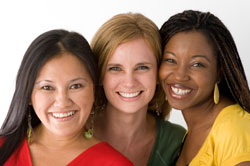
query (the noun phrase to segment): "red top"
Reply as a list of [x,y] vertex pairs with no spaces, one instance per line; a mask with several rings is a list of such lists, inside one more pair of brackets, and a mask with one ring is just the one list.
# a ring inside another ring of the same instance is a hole
[[[89,166],[131,166],[134,164],[131,162],[119,152],[107,143],[105,142],[101,142],[95,145],[94,145],[83,152],[67,165],[68,166],[79,166],[85,164]],[[32,163],[29,149],[28,144],[26,139],[24,139],[24,141],[20,144],[20,148],[16,149],[15,151],[10,157],[4,165],[5,166],[17,166],[15,165],[22,166],[32,166]],[[1,138],[0,140],[0,144],[1,146],[3,140]]]

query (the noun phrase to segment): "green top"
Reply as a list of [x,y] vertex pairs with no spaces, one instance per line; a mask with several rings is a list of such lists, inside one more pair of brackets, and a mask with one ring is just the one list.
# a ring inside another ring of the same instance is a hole
[[179,154],[181,149],[182,141],[186,132],[186,131],[182,126],[172,123],[168,121],[164,121],[163,119],[156,119],[156,129],[157,135],[156,133],[156,138],[152,153],[149,159],[148,166],[170,166],[175,165],[175,163]]

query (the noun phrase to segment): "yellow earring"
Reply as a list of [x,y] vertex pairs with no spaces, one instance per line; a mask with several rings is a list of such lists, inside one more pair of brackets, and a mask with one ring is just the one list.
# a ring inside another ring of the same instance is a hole
[[219,90],[217,83],[215,83],[214,92],[214,103],[216,104],[220,103],[219,102],[220,97]]

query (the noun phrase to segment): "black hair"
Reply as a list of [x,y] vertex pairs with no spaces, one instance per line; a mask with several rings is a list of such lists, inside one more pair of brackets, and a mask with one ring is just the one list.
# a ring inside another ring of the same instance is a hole
[[5,140],[4,141],[0,148],[0,165],[3,165],[8,159],[11,155],[18,147],[25,137],[28,126],[28,113],[30,110],[32,117],[32,127],[36,127],[37,125],[41,123],[34,111],[32,106],[29,105],[34,84],[38,73],[43,65],[51,58],[62,53],[66,52],[70,53],[75,56],[82,61],[86,68],[95,86],[97,85],[98,78],[97,71],[97,67],[95,59],[90,47],[86,39],[81,35],[79,33],[66,31],[67,30],[57,29],[46,32],[37,37],[31,44],[27,50],[23,58],[19,69],[17,74],[15,91],[6,117],[0,131],[0,138]]
[[242,63],[239,56],[236,45],[230,32],[227,28],[222,22],[219,18],[209,12],[203,12],[191,10],[187,10],[171,17],[164,23],[160,29],[160,33],[162,40],[162,49],[164,50],[165,47],[170,38],[179,32],[197,31],[203,33],[211,41],[218,60],[218,64],[223,73],[223,77],[218,86],[221,93],[225,95],[245,109],[248,112],[250,112],[250,94],[248,84]]

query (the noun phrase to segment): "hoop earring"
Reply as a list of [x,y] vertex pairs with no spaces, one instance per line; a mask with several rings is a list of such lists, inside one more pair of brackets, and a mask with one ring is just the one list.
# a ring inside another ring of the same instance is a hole
[[32,131],[31,121],[32,119],[30,109],[29,111],[28,116],[28,124],[27,135],[27,139],[29,145],[31,141]]
[[86,131],[84,133],[85,138],[87,139],[91,139],[93,137],[94,127],[94,110],[92,110],[90,114],[90,123],[91,127]]
[[214,92],[214,103],[216,104],[220,103],[219,102],[220,97],[219,90],[217,83],[215,83]]

